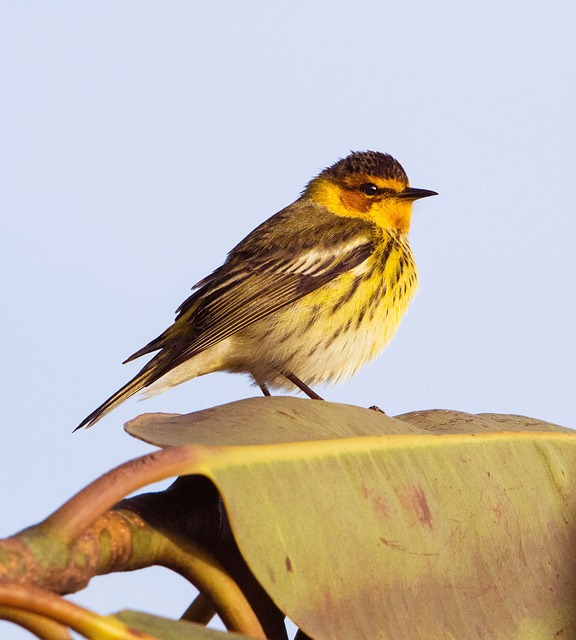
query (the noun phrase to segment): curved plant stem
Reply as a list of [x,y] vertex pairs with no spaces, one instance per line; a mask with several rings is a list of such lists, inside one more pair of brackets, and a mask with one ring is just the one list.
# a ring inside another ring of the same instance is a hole
[[44,616],[28,611],[13,607],[4,606],[0,606],[0,619],[16,624],[25,629],[42,640],[73,640],[66,627]]
[[200,592],[198,595],[190,605],[181,617],[181,619],[205,625],[208,624],[215,614],[215,611],[209,600]]
[[73,541],[99,516],[103,514],[128,494],[151,483],[179,475],[185,475],[192,466],[195,455],[202,447],[186,445],[157,451],[127,462],[106,473],[75,495],[43,522],[41,526],[47,528],[61,539],[68,543]]
[[[254,638],[265,639],[265,634],[257,617],[241,589],[229,574],[209,551],[202,545],[181,535],[154,527],[144,521],[136,514],[130,511],[117,510],[117,514],[125,518],[128,525],[132,530],[133,540],[133,550],[141,549],[145,550],[141,566],[154,564],[163,566],[177,572],[189,581],[205,596],[228,629],[239,632]],[[133,555],[131,559],[133,566],[138,564],[138,557]]]
[[[23,533],[27,543],[16,540],[26,551],[17,556],[18,546],[13,544],[12,557],[19,557],[18,568],[27,567],[25,574],[42,586],[58,593],[70,593],[86,586],[92,577],[118,571],[128,571],[155,565],[165,566],[183,576],[204,594],[228,628],[254,638],[266,638],[261,625],[248,600],[236,582],[204,545],[183,534],[166,528],[163,518],[152,524],[136,512],[125,508],[116,508],[101,515],[69,545],[60,536],[54,541],[51,529],[46,529],[42,524]],[[46,600],[49,594],[37,588],[29,593],[44,593],[46,603],[63,607],[74,606],[54,596],[55,600]],[[9,589],[17,589],[18,574],[13,572]],[[0,598],[0,605],[25,607]],[[6,591],[0,591],[4,598],[8,596]],[[48,613],[50,618],[57,619],[52,613]]]
[[167,538],[165,549],[165,558],[163,563],[189,579],[208,599],[228,629],[242,633],[251,637],[265,639],[266,637],[259,621],[243,593],[233,579],[209,553],[201,548],[197,544],[180,540],[177,544]]
[[107,616],[101,616],[65,600],[54,594],[35,587],[16,585],[0,585],[0,607],[10,609],[17,609],[42,616],[74,630],[87,638],[97,640],[155,640],[152,636],[132,630],[115,618]]

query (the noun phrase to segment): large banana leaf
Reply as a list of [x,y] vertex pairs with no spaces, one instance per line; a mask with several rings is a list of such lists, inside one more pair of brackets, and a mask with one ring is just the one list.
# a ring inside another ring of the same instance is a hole
[[575,638],[576,630],[576,435],[566,429],[520,417],[491,415],[474,416],[455,412],[420,412],[393,419],[373,411],[293,398],[265,398],[240,402],[183,417],[146,415],[127,425],[132,434],[163,446],[195,441],[199,444],[191,472],[207,475],[221,492],[237,543],[252,572],[283,611],[313,638],[442,640],[484,637],[491,640]]

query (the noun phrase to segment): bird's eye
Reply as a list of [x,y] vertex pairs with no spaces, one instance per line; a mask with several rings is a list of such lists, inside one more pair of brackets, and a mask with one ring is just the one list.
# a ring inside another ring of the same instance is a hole
[[367,184],[362,184],[359,188],[361,192],[368,196],[372,196],[376,195],[379,191],[378,187],[375,184],[371,183],[365,183]]

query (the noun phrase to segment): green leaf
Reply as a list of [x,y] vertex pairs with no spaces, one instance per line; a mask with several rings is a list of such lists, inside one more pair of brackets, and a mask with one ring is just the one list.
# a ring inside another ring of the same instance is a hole
[[[281,609],[312,638],[443,640],[447,638],[485,638],[507,640],[576,637],[576,436],[573,431],[521,417],[489,415],[477,416],[455,412],[421,412],[394,419],[366,410],[305,400],[264,398],[258,404],[251,400],[210,410],[209,421],[205,412],[182,417],[183,433],[173,415],[162,429],[151,433],[148,422],[131,431],[146,430],[145,439],[168,445],[170,438],[200,443],[189,471],[210,477],[221,492],[237,543],[252,572]],[[389,434],[338,438],[354,431]],[[227,440],[243,446],[205,446]],[[248,442],[274,442],[254,446]]]
[[368,435],[381,435],[385,433],[426,433],[425,429],[402,422],[377,411],[369,410],[349,405],[281,396],[246,399],[184,415],[159,413],[143,414],[127,423],[124,428],[130,435],[155,445],[165,447],[194,443],[206,445],[237,445],[266,444],[327,439]]
[[245,636],[230,632],[226,633],[208,628],[201,625],[188,622],[168,619],[132,610],[123,610],[113,616],[132,628],[151,635],[161,640],[250,640]]

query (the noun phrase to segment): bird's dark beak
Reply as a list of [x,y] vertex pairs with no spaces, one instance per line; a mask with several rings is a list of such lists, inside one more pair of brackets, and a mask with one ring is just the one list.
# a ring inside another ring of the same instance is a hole
[[395,197],[412,201],[426,197],[438,195],[438,193],[431,190],[423,189],[408,187],[403,191],[397,194]]

